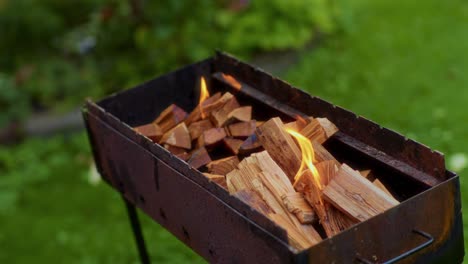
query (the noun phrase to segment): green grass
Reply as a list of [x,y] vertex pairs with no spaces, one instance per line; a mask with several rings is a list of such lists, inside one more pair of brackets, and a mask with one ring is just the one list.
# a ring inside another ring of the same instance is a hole
[[[326,99],[397,131],[445,153],[449,165],[454,154],[459,153],[466,157],[468,153],[468,66],[468,2],[458,0],[440,1],[436,0],[416,1],[382,1],[360,0],[354,2],[352,19],[345,34],[340,34],[328,40],[319,49],[304,53],[300,63],[291,69],[286,77],[291,83],[303,88],[313,94]],[[468,181],[466,168],[459,171],[462,184],[462,204],[466,206],[468,202]],[[468,231],[468,217],[464,217],[464,228]],[[468,232],[465,232],[465,242],[468,238]]]
[[[355,0],[349,6],[353,15],[345,20],[346,31],[328,39],[316,50],[304,53],[300,62],[285,75],[287,80],[315,94],[420,141],[447,154],[449,159],[455,153],[467,154],[468,148],[468,127],[466,109],[468,97],[468,2],[460,0],[388,1]],[[139,263],[122,199],[105,184],[92,185],[88,181],[88,175],[90,154],[84,134],[79,134],[68,139],[56,138],[44,141],[32,140],[13,148],[0,147],[0,257],[0,263]],[[203,263],[201,259],[170,234],[145,216],[140,214],[146,238],[153,261],[159,263]],[[464,179],[467,169],[460,171],[462,183],[463,204],[468,204],[468,181]],[[468,228],[467,217],[464,228]]]

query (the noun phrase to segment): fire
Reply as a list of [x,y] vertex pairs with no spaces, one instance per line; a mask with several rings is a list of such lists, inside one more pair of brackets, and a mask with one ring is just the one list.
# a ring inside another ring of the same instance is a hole
[[222,73],[223,78],[232,86],[236,89],[239,90],[241,90],[242,85],[232,76],[231,75]]
[[323,190],[322,186],[319,173],[317,169],[314,165],[315,159],[314,150],[311,141],[307,138],[301,134],[291,129],[286,129],[286,131],[296,139],[300,147],[302,155],[301,165],[297,173],[294,178],[295,182],[297,182],[306,166],[309,169],[313,176],[314,181],[316,186],[319,190]]
[[204,113],[202,105],[205,100],[209,97],[209,93],[207,87],[206,82],[203,76],[201,78],[200,92],[199,107],[201,115],[201,116],[204,120],[205,116],[205,113]]

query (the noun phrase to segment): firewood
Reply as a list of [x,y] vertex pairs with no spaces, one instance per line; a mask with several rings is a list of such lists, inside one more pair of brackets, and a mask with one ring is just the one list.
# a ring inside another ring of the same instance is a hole
[[229,119],[229,114],[234,110],[240,107],[239,103],[235,97],[233,97],[228,101],[220,108],[212,111],[210,117],[213,123],[216,127],[221,127],[225,125],[225,124]]
[[300,131],[306,127],[310,122],[313,118],[308,118],[310,119],[305,119],[297,120],[290,122],[284,124],[284,127],[290,129],[294,130],[295,131]]
[[209,173],[203,173],[207,178],[214,182],[222,187],[227,190],[228,188],[226,183],[226,179],[224,175],[213,174]]
[[184,121],[187,125],[189,125],[194,122],[198,121],[202,119],[202,112],[206,117],[210,116],[210,112],[220,109],[229,101],[234,97],[233,95],[229,93],[225,93],[218,99],[214,101],[211,97],[204,101],[201,106],[198,106],[194,108],[194,109],[188,116]]
[[322,145],[315,141],[313,141],[311,142],[314,150],[315,162],[318,163],[325,161],[332,160],[336,163],[336,165],[340,166],[340,164],[330,152]]
[[311,231],[313,233],[312,237],[300,232],[303,230],[298,230],[284,215],[278,214],[268,214],[269,218],[279,226],[286,230],[288,237],[289,243],[294,247],[300,250],[304,250],[316,244],[322,240],[315,230]]
[[261,151],[262,146],[256,134],[255,133],[250,136],[244,141],[243,142],[239,148],[239,153],[244,155],[259,151],[260,149]]
[[232,120],[231,121],[235,120],[239,121],[246,122],[250,121],[252,118],[252,107],[250,106],[246,106],[242,107],[239,107],[231,111],[228,115],[228,120]]
[[363,171],[359,171],[359,172],[363,177],[368,178],[370,176],[371,170],[361,170]]
[[224,145],[228,151],[232,154],[237,155],[241,146],[244,142],[243,140],[232,138],[227,137],[223,139],[223,141]]
[[242,190],[237,192],[233,195],[235,196],[259,212],[263,214],[268,216],[270,214],[275,213],[255,191],[249,190]]
[[182,109],[176,105],[175,104],[171,104],[171,105],[161,112],[161,114],[152,122],[160,126],[161,129],[164,134],[166,132],[177,125],[181,122],[187,117],[187,113]]
[[379,179],[375,179],[373,182],[373,184],[389,195],[392,197],[394,196],[390,193],[390,192],[385,186]]
[[295,142],[288,133],[284,130],[282,120],[277,117],[269,120],[259,127],[256,130],[257,135],[264,149],[267,150],[273,159],[284,171],[292,182],[299,168],[301,161],[301,152]]
[[252,121],[244,122],[240,122],[232,124],[228,126],[229,135],[233,137],[244,138],[246,138],[250,136],[255,133],[256,125],[256,121],[254,120],[250,120]]
[[194,140],[198,138],[203,132],[214,127],[210,120],[208,119],[204,119],[199,121],[191,123],[188,128],[190,132],[191,139]]
[[399,204],[399,202],[374,185],[354,170],[345,164],[343,164],[335,176],[323,191],[323,196],[338,209],[357,221],[364,221],[371,217],[381,213],[390,208]]
[[256,127],[258,127],[264,124],[266,122],[264,121],[258,121],[257,119],[256,123]]
[[149,124],[148,124],[140,126],[134,128],[134,130],[150,139],[154,142],[159,142],[159,141],[163,135],[162,129],[156,124],[155,123],[151,123]]
[[232,156],[230,157],[229,157],[213,161],[207,164],[207,167],[210,173],[215,174],[221,175],[225,175],[231,171],[237,168],[238,163],[239,165],[239,160],[237,156]]
[[314,118],[316,119],[311,119],[309,123],[301,130],[300,129],[300,133],[312,141],[315,141],[321,144],[322,144],[331,136],[338,131],[338,130],[335,125],[325,118]]
[[186,149],[172,146],[167,144],[164,144],[164,147],[173,154],[183,160],[186,161],[190,158],[190,154],[188,153]]
[[212,128],[203,132],[201,136],[198,138],[198,142],[199,146],[212,146],[219,142],[221,142],[226,136],[225,129],[223,128]]
[[177,147],[188,149],[191,149],[191,141],[190,134],[186,125],[183,122],[166,132],[161,139],[161,144],[163,143]]
[[203,166],[207,164],[212,161],[205,147],[200,147],[200,148],[192,152],[190,159],[189,158],[188,162],[193,168],[198,169]]
[[299,220],[303,224],[311,224],[316,220],[316,216],[313,210],[310,206],[305,200],[301,193],[296,192],[293,192],[282,195],[283,202],[289,212],[294,213]]
[[255,186],[253,184],[254,179],[258,178],[257,173],[261,171],[259,167],[255,164],[250,164],[246,168],[242,170],[238,169],[233,170],[226,175],[227,184],[230,192],[232,194],[245,189],[248,190],[255,190]]

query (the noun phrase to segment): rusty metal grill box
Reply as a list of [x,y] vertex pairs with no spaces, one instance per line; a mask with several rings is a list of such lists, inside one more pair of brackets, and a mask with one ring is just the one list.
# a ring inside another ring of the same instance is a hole
[[[213,57],[149,81],[136,87],[108,97],[96,103],[88,101],[83,109],[83,113],[98,170],[107,183],[178,238],[210,262],[225,263],[337,263],[363,262],[380,263],[407,255],[402,261],[412,263],[460,263],[464,255],[459,177],[445,168],[443,155],[342,108],[306,93],[256,68],[223,53],[218,53]],[[279,115],[284,120],[292,120],[298,113],[329,118],[341,130],[326,143],[326,147],[341,161],[351,164],[356,168],[372,169],[400,200],[401,204],[379,215],[357,225],[304,251],[298,251],[288,245],[285,231],[216,184],[157,144],[135,132],[132,127],[150,122],[169,105],[174,103],[188,111],[197,105],[198,93],[195,85],[202,74],[207,78],[211,92],[220,91],[229,91],[237,96],[240,102],[251,104],[254,109],[254,117],[260,120]],[[229,74],[247,85],[239,91],[233,90],[218,77],[221,72]],[[415,230],[429,235],[434,241],[419,251],[411,250],[426,242],[427,237],[416,235]]]

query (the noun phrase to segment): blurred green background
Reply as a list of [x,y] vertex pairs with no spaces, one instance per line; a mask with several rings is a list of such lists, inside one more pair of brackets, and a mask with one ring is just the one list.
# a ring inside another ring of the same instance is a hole
[[[465,178],[468,164],[468,116],[465,109],[468,101],[468,2],[463,0],[380,0],[292,0],[142,1],[85,0],[75,1],[43,0],[0,0],[0,172],[0,263],[139,263],[121,197],[102,182],[94,169],[86,135],[76,124],[76,110],[88,96],[96,99],[113,92],[125,89],[180,66],[212,55],[215,49],[221,49],[266,68],[295,85],[406,135],[446,154],[447,166],[461,175],[463,204],[468,204],[468,182]],[[140,215],[152,259],[159,263],[203,263],[202,259],[144,215]]]

